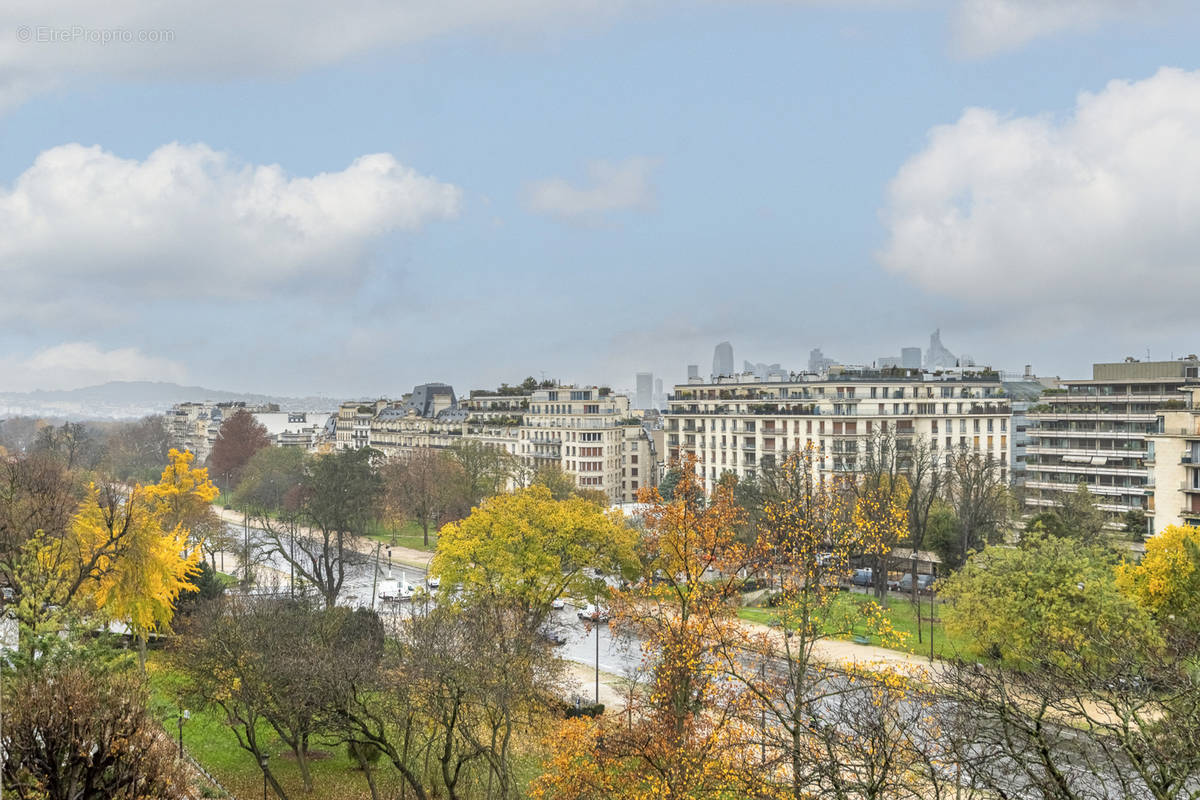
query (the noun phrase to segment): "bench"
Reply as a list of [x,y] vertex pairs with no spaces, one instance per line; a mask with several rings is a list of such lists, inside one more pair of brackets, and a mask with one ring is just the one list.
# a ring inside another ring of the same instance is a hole
[[869,637],[861,634],[854,634],[852,639],[856,644],[865,645],[871,644]]

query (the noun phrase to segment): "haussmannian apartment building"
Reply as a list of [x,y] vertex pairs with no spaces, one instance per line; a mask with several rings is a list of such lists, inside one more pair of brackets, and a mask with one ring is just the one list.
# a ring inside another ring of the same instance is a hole
[[667,462],[673,464],[689,453],[696,457],[696,471],[710,492],[725,471],[743,479],[753,477],[762,467],[774,464],[788,452],[799,452],[811,445],[816,454],[814,469],[823,474],[852,473],[860,468],[866,438],[879,431],[891,431],[900,439],[923,438],[933,452],[949,454],[962,449],[994,457],[1008,481],[1011,461],[1011,407],[998,373],[987,370],[930,373],[899,368],[880,371],[860,369],[821,376],[803,375],[761,381],[748,374],[704,382],[700,379],[676,386],[668,401],[665,450]]
[[1093,377],[1088,380],[1064,380],[1059,390],[1046,392],[1029,414],[1025,491],[1026,510],[1032,513],[1058,504],[1063,492],[1073,492],[1081,482],[1097,497],[1097,506],[1113,515],[1112,526],[1118,526],[1117,516],[1137,508],[1153,514],[1157,492],[1153,490],[1150,440],[1161,428],[1160,410],[1185,404],[1185,395],[1180,391],[1190,384],[1200,385],[1196,356],[1178,360],[1141,362],[1131,359],[1117,363],[1093,364]]
[[[631,411],[629,398],[598,386],[561,386],[535,390],[527,394],[473,394],[470,398],[457,399],[449,385],[424,383],[400,401],[352,401],[343,403],[337,416],[336,439],[338,449],[371,447],[387,458],[401,458],[419,448],[447,448],[460,441],[474,441],[502,450],[517,459],[523,476],[530,476],[541,466],[554,463],[580,487],[602,491],[614,502],[635,502],[640,489],[658,484],[658,454],[651,434]],[[514,476],[513,485],[519,485],[520,475]]]

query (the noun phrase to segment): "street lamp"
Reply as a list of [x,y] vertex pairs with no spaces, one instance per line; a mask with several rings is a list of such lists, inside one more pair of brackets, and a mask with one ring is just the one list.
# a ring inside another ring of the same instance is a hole
[[259,755],[259,763],[263,773],[263,800],[267,800],[267,766],[269,757],[268,753],[264,752]]
[[183,730],[185,721],[190,720],[190,710],[181,708],[177,716],[178,728],[179,759],[184,759]]

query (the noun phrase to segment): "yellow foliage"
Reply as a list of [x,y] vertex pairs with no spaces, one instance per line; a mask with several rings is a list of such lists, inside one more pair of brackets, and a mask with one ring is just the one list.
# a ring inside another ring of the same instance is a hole
[[1117,583],[1122,592],[1143,607],[1161,622],[1173,622],[1194,631],[1200,631],[1200,529],[1189,526],[1168,526],[1165,530],[1147,540],[1145,554],[1139,564],[1122,564],[1117,569]]

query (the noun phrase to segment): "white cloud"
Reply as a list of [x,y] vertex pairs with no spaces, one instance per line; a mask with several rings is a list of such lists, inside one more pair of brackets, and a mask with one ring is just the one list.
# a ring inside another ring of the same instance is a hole
[[958,122],[931,130],[927,147],[904,164],[889,186],[883,218],[890,237],[879,258],[886,268],[984,314],[1040,313],[1046,327],[1088,309],[1093,322],[1108,314],[1112,323],[1167,319],[1191,312],[1200,288],[1200,73],[1163,68],[1154,76],[1138,82],[1113,81],[1100,93],[1079,95],[1073,114],[1060,120],[1049,116],[1007,118],[987,109],[967,109]]
[[84,307],[91,315],[111,313],[99,301],[117,295],[128,302],[148,297],[250,299],[297,287],[355,286],[365,270],[369,248],[379,237],[395,230],[417,230],[429,221],[456,216],[462,196],[459,188],[418,174],[386,153],[361,156],[343,171],[291,178],[277,165],[245,165],[202,144],[176,144],[163,145],[142,161],[122,159],[97,147],[70,144],[44,151],[10,188],[0,187],[0,280],[8,290],[0,295],[0,316],[43,319]]
[[104,350],[92,341],[77,341],[64,343],[40,350],[27,358],[14,358],[0,359],[0,373],[4,374],[6,391],[16,391],[69,389],[112,381],[154,380],[158,381],[181,382],[187,379],[187,372],[181,364],[166,358],[148,356],[136,348],[123,348]]
[[66,77],[114,76],[155,79],[166,75],[200,78],[292,73],[329,64],[382,47],[412,44],[462,30],[500,39],[536,35],[553,26],[604,23],[636,0],[340,0],[299,0],[246,3],[239,0],[108,0],[102,4],[89,0],[8,0],[0,5],[0,99],[28,94],[37,84]]
[[956,46],[967,55],[988,56],[1001,51],[1015,49],[1035,39],[1063,32],[1087,31],[1114,20],[1144,18],[1149,13],[1166,10],[1175,3],[1171,0],[961,0],[951,14]]
[[588,164],[587,170],[590,183],[582,187],[573,185],[564,178],[556,177],[530,183],[526,190],[527,204],[531,210],[569,221],[595,222],[610,213],[633,209],[654,207],[655,193],[650,177],[658,162],[655,158],[633,157],[620,162],[593,161]]
[[[56,85],[99,78],[204,80],[267,75],[292,75],[384,48],[416,45],[448,34],[467,33],[494,40],[537,38],[551,31],[602,26],[631,10],[655,11],[679,5],[665,0],[345,0],[270,0],[249,4],[235,0],[106,0],[7,0],[0,4],[0,111]],[[801,7],[919,8],[925,4],[949,8],[958,45],[966,52],[981,55],[1015,47],[1038,37],[1064,30],[1088,29],[1108,20],[1141,16],[1147,11],[1187,8],[1191,0],[790,0]],[[725,5],[766,4],[779,0],[710,0]]]

